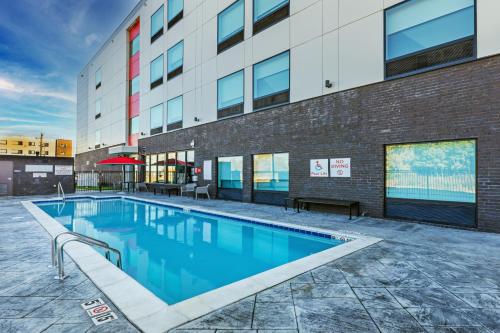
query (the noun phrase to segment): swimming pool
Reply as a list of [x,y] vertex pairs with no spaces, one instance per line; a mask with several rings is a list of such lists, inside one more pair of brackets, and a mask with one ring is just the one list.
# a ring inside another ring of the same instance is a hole
[[225,216],[126,198],[110,198],[103,200],[81,198],[72,200],[47,202],[34,202],[37,206],[68,229],[106,242],[121,252],[124,271],[162,300],[171,305],[271,269],[332,248],[342,244],[347,241],[334,238],[329,233],[314,232],[255,221],[233,218]]

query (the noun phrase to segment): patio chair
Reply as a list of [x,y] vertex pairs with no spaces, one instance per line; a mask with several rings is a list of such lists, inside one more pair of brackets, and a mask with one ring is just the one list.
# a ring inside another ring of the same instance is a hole
[[146,191],[144,192],[149,192],[148,186],[144,183],[137,183],[135,184],[136,186],[136,191],[139,192]]
[[196,183],[188,183],[190,184],[186,184],[182,186],[181,186],[180,190],[180,194],[182,197],[184,193],[193,193],[193,197],[194,196],[196,187]]
[[205,194],[210,201],[209,188],[210,184],[207,185],[202,187],[197,187],[195,191],[195,196],[196,200],[198,198],[198,194]]

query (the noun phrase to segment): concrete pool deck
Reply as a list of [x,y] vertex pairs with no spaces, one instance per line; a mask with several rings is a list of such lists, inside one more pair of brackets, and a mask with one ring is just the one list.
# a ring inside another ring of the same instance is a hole
[[[234,202],[197,200],[187,198],[156,196],[138,193],[138,196],[248,216],[319,228],[363,234],[383,238],[382,242],[313,270],[291,280],[206,315],[175,330],[180,333],[238,332],[242,333],[273,332],[279,333],[302,332],[500,332],[500,235],[362,217],[349,222],[346,216],[315,212],[293,213],[282,208]],[[79,305],[100,292],[68,261],[68,269],[73,272],[77,281],[62,288],[52,277],[55,271],[46,267],[50,261],[49,237],[19,202],[32,198],[0,199],[0,227],[2,238],[0,245],[0,293],[2,308],[0,312],[0,331],[13,332],[69,332],[97,331]],[[117,310],[118,320],[98,327],[98,332],[135,331]]]

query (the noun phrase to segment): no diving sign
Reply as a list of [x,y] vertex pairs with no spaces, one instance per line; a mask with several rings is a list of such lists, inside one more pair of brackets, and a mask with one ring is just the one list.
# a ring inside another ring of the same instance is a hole
[[89,315],[96,326],[115,320],[117,317],[110,307],[100,298],[99,298],[81,304],[82,307],[87,313]]
[[330,160],[330,176],[333,177],[351,177],[351,159],[349,158],[333,158],[331,159]]

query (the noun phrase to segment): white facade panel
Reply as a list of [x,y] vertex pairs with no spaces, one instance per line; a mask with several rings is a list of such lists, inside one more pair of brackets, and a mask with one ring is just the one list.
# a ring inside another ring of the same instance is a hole
[[307,42],[318,37],[322,35],[322,3],[323,2],[319,1],[314,4],[304,9],[291,17],[291,21],[290,26],[291,31],[290,35],[291,47],[295,47],[296,46]]
[[292,49],[290,56],[291,56],[291,71],[290,75],[291,79],[290,86],[290,101],[295,102],[315,97],[322,95],[323,90],[322,73],[322,38],[320,37]]
[[383,39],[383,35],[379,32],[383,30],[383,16],[381,11],[339,29],[339,89],[344,90],[384,80],[384,73],[383,66],[384,62]]
[[499,16],[500,10],[500,2],[497,0],[478,0],[477,7],[477,36],[478,57],[485,57],[500,53],[500,20]]
[[373,14],[383,9],[383,0],[339,0],[339,22],[340,26],[344,26],[351,23]]

